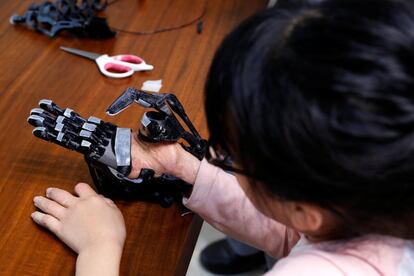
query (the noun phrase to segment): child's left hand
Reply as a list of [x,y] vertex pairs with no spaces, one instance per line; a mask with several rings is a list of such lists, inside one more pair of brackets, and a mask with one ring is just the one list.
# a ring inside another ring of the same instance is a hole
[[121,213],[114,203],[109,199],[97,194],[88,184],[80,183],[75,186],[75,193],[79,196],[75,196],[66,191],[56,188],[49,188],[46,192],[46,197],[40,196],[34,197],[34,205],[44,213],[37,211],[32,214],[33,220],[38,224],[48,229],[52,232],[71,248],[79,254],[104,247],[117,249],[122,251],[126,234],[125,226],[123,217]]

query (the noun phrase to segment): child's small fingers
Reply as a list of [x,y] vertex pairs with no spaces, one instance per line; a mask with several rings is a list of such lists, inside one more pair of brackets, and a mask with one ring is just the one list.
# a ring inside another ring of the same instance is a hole
[[32,219],[38,224],[48,229],[52,232],[56,234],[59,232],[60,227],[60,223],[55,217],[36,211],[31,214]]
[[56,202],[65,207],[68,207],[72,205],[76,202],[76,197],[64,190],[57,188],[48,188],[46,191],[46,197]]
[[78,197],[88,197],[97,195],[97,194],[88,184],[84,183],[78,183],[75,187],[74,189],[76,194],[80,196]]
[[65,208],[61,205],[51,200],[44,197],[39,196],[35,196],[33,200],[34,201],[34,205],[44,212],[51,215],[56,218],[60,219],[64,216]]

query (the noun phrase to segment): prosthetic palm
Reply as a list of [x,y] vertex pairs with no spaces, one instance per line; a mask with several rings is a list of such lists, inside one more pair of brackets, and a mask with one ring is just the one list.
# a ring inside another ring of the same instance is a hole
[[[156,177],[151,169],[142,169],[138,178],[130,180],[127,176],[131,169],[131,129],[118,127],[115,125],[95,117],[84,118],[69,108],[62,109],[50,100],[41,100],[39,104],[40,108],[33,108],[27,122],[34,126],[33,134],[38,137],[83,154],[87,163],[95,185],[100,192],[107,196],[158,202],[165,207],[182,198],[183,194],[191,187],[183,181],[170,175],[165,174]],[[115,115],[122,111],[134,102],[146,108],[152,108],[156,110],[144,113],[138,133],[140,139],[150,142],[176,142],[184,139],[186,145],[182,144],[183,148],[201,160],[206,150],[206,141],[202,139],[195,129],[177,98],[172,94],[154,94],[132,88],[128,88],[119,98],[114,101],[107,111],[108,115]],[[180,117],[190,131],[185,130],[178,120],[176,114]]]

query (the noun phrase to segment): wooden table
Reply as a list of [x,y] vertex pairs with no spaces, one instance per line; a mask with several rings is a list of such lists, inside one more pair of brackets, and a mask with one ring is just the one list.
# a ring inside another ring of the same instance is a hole
[[[223,37],[244,18],[267,5],[265,0],[209,0],[202,34],[197,34],[195,25],[181,30],[149,36],[118,34],[116,38],[107,40],[80,39],[68,36],[52,39],[22,27],[9,25],[9,18],[13,13],[23,14],[31,1],[1,0],[0,5],[0,62],[1,66],[0,83],[0,215],[0,275],[70,275],[74,273],[75,254],[52,235],[32,222],[29,215],[34,211],[32,199],[35,195],[44,194],[46,188],[52,186],[70,190],[78,182],[92,183],[86,164],[81,155],[40,140],[31,135],[32,128],[26,121],[30,110],[35,107],[40,99],[51,99],[62,107],[71,107],[85,117],[93,115],[125,127],[136,128],[144,109],[134,105],[116,117],[105,116],[106,107],[128,86],[141,87],[142,81],[163,79],[162,92],[173,92],[178,96],[195,126],[205,138],[207,133],[203,109],[203,87],[207,71],[214,52]],[[118,201],[117,203],[125,217],[128,235],[122,261],[121,275],[181,275],[185,274],[201,225],[201,219],[192,214],[181,218],[177,206],[166,209],[148,203]],[[107,17],[111,26],[133,30],[148,30],[175,25],[189,21],[201,13],[204,1],[176,0],[120,0],[108,7],[103,15]],[[146,73],[140,72],[127,79],[112,79],[102,76],[93,62],[59,51],[61,45],[107,54],[132,53],[140,55],[155,66],[154,70]]]

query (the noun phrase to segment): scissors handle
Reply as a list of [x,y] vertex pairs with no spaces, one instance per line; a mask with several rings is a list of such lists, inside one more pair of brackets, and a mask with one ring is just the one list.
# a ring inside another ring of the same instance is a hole
[[115,55],[117,56],[112,56],[112,58],[122,61],[134,64],[140,64],[144,62],[145,61],[141,58],[137,56],[133,55]]
[[108,77],[115,78],[123,78],[131,76],[134,72],[134,70],[130,65],[130,63],[125,62],[118,60],[115,59],[106,55],[102,55],[102,56],[97,57],[96,62],[101,73]]
[[135,55],[117,55],[115,56],[110,56],[115,60],[122,61],[128,63],[128,67],[129,66],[135,71],[145,71],[152,70],[153,68],[153,66],[148,64],[141,58]]

